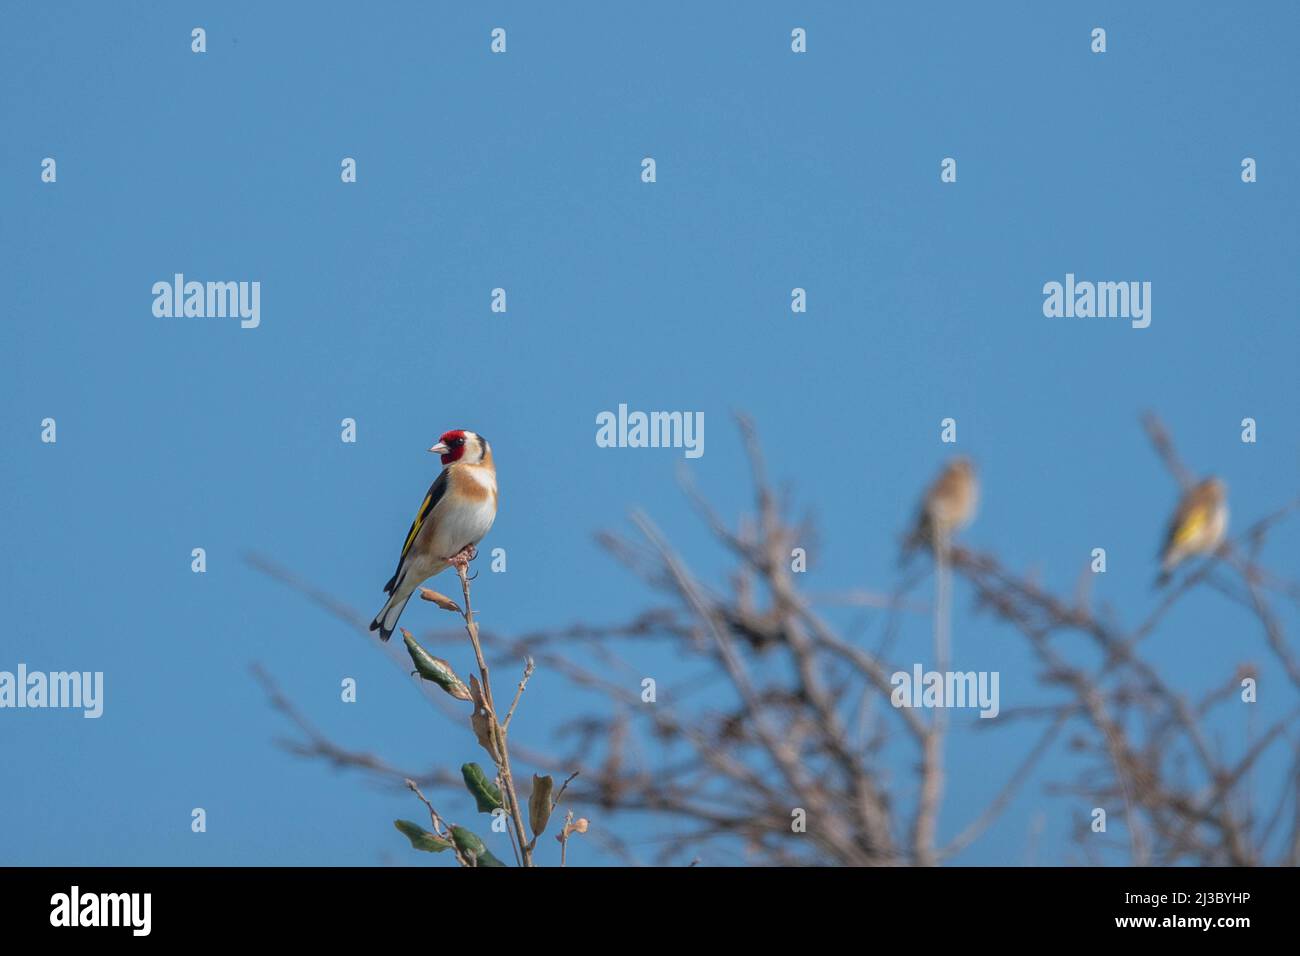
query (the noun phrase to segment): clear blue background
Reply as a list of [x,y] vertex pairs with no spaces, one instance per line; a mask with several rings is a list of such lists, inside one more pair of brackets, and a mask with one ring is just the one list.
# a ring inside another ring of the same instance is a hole
[[[241,554],[261,551],[369,617],[436,462],[423,450],[447,427],[480,429],[497,450],[503,506],[486,546],[508,549],[509,572],[478,578],[483,624],[509,632],[631,615],[650,599],[591,539],[641,505],[713,581],[726,569],[674,484],[679,451],[597,449],[594,415],[618,407],[704,411],[707,453],[688,468],[728,515],[749,504],[732,408],[755,416],[775,471],[821,521],[806,583],[814,590],[893,586],[896,537],[948,448],[938,442],[940,418],[958,418],[960,448],[981,462],[986,501],[966,540],[1070,590],[1095,546],[1107,547],[1111,571],[1092,585],[1131,622],[1152,607],[1153,554],[1175,491],[1137,425],[1144,407],[1164,415],[1188,464],[1228,480],[1238,530],[1295,493],[1297,469],[1297,84],[1295,4],[735,4],[237,4],[6,4],[0,16],[0,261],[4,282],[1,668],[104,670],[107,710],[97,722],[62,711],[0,711],[0,863],[423,863],[390,827],[393,817],[422,817],[413,798],[284,754],[272,741],[288,732],[247,670],[260,660],[313,720],[340,742],[419,768],[482,758],[465,730],[442,719],[390,663],[338,620],[244,564]],[[1218,684],[1243,659],[1269,664],[1257,623],[1219,595],[1204,591],[1183,603],[1144,649],[1170,680],[1194,693]],[[997,826],[959,860],[966,863],[1064,862],[1083,804],[1045,792],[1080,766],[1058,748]],[[955,739],[941,836],[951,837],[990,796],[1035,737],[1015,724]],[[1021,639],[971,606],[958,588],[957,665],[1002,672],[1002,708],[1045,700]],[[1153,324],[1043,318],[1041,286],[1065,276],[1153,282]],[[263,323],[153,317],[151,285],[177,271],[199,280],[261,280]],[[557,675],[541,672],[529,691],[515,736],[540,746],[577,705]],[[1266,679],[1256,728],[1295,705],[1291,686]],[[1279,530],[1265,555],[1274,568],[1295,570],[1295,524]],[[655,825],[590,816],[650,852]],[[631,660],[667,687],[685,670],[662,653]],[[927,660],[928,621],[909,620],[902,661]],[[418,630],[445,623],[429,605],[411,606],[403,623]],[[1246,723],[1238,707],[1216,738],[1238,749]],[[462,794],[439,799],[449,815],[468,819],[473,807]],[[1259,420],[1258,445],[1238,440],[1243,416]],[[339,703],[342,677],[358,679],[359,703]],[[508,29],[508,54],[488,53],[494,26]],[[573,862],[612,861],[588,839]],[[808,289],[808,314],[791,315],[792,287]],[[1108,53],[1088,51],[1093,26],[1108,29]],[[488,311],[494,286],[508,289],[509,313]],[[1260,792],[1276,792],[1277,759],[1261,770]],[[207,28],[208,53],[190,53],[191,27]],[[808,54],[790,53],[793,26],[808,29]],[[944,156],[958,158],[958,183],[939,183]],[[1242,157],[1258,159],[1259,183],[1240,182]],[[58,419],[58,444],[38,440],[43,417]],[[190,573],[191,548],[207,548],[208,573]],[[43,157],[58,159],[58,184],[39,181]],[[207,809],[208,833],[190,832],[190,808]],[[359,182],[340,183],[342,157],[357,159]],[[356,445],[338,440],[343,417],[358,420]],[[645,155],[658,160],[658,183],[639,181]]]

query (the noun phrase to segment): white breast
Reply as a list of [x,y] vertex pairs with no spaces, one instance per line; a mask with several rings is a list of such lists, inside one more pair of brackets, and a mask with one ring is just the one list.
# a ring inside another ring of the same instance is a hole
[[446,501],[440,504],[431,519],[429,550],[438,558],[450,557],[469,544],[477,544],[487,533],[494,522],[496,509],[491,497],[477,501]]

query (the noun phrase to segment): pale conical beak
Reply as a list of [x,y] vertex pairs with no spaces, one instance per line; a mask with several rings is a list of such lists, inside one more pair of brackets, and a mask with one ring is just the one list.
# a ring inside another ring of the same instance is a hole
[[443,442],[439,442],[430,448],[429,452],[441,455],[448,453],[450,450],[449,446]]

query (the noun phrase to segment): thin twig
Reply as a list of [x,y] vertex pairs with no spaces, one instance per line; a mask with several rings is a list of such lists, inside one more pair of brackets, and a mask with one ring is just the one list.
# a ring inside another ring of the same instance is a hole
[[464,602],[463,615],[479,669],[484,703],[492,730],[493,740],[499,756],[497,763],[515,832],[525,867],[533,866],[532,855],[525,833],[523,813],[517,797],[511,770],[505,731],[498,719],[492,695],[488,666],[483,654],[478,628],[472,609],[466,561],[456,562],[455,567],[461,583]]
[[528,682],[535,670],[535,663],[532,657],[527,657],[525,667],[521,680],[517,686],[516,692],[502,727],[503,731],[508,731],[512,719]]

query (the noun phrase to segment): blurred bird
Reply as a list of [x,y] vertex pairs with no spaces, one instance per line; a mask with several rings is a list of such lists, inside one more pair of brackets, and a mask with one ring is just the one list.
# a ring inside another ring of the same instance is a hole
[[1176,566],[1192,555],[1213,553],[1223,541],[1228,526],[1228,509],[1226,499],[1226,484],[1219,479],[1211,477],[1201,481],[1184,494],[1169,523],[1159,557],[1161,562],[1161,571],[1156,581],[1156,588],[1167,584]]
[[475,557],[475,547],[492,526],[497,511],[498,495],[494,464],[489,443],[481,436],[465,429],[445,432],[429,451],[440,455],[444,467],[430,488],[406,536],[396,571],[383,590],[391,596],[370,625],[370,630],[379,630],[382,642],[388,640],[411,596],[423,581],[456,563]]
[[919,508],[913,530],[904,541],[902,557],[904,561],[919,548],[932,548],[936,536],[946,547],[953,533],[969,524],[975,515],[979,496],[979,488],[972,462],[963,456],[952,459],[927,490]]

